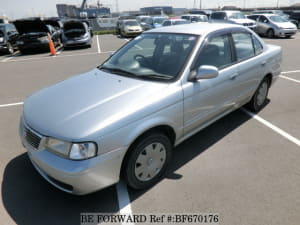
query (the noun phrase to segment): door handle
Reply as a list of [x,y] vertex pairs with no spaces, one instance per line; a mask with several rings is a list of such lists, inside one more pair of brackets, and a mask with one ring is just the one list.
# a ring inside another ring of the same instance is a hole
[[264,61],[260,63],[262,64],[260,65],[265,66],[266,65],[266,61]]
[[235,74],[230,75],[230,80],[232,80],[236,79],[236,78],[238,75],[238,73],[233,73]]

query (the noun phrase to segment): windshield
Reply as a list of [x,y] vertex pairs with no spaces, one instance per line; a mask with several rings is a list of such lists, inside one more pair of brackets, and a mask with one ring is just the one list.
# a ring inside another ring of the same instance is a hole
[[288,22],[287,20],[280,16],[271,16],[268,18],[272,21],[277,23]]
[[139,24],[135,21],[127,21],[126,20],[125,25],[130,26],[139,26]]
[[162,24],[165,19],[166,21],[166,18],[155,18],[154,20],[154,24]]
[[234,19],[245,19],[246,18],[244,14],[240,12],[236,12],[238,13],[232,13],[229,17],[229,18]]
[[179,21],[174,21],[173,24],[175,25],[186,24],[190,23],[186,20],[177,20]]
[[176,77],[182,69],[198,38],[198,36],[194,35],[163,33],[147,33],[139,36],[130,42],[122,48],[98,68],[104,71],[116,74],[138,78],[149,79],[170,80]]

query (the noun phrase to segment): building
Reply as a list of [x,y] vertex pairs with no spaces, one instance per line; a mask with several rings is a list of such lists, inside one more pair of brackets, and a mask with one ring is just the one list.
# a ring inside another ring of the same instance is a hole
[[60,17],[64,17],[79,18],[83,15],[86,15],[83,17],[94,18],[99,17],[105,15],[109,15],[110,13],[110,8],[102,7],[91,7],[82,9],[79,7],[74,6],[76,5],[58,4],[56,5],[58,16]]
[[162,13],[165,14],[173,14],[173,7],[169,6],[156,6],[152,7],[148,7],[140,8],[140,10],[143,14],[150,15],[157,15]]

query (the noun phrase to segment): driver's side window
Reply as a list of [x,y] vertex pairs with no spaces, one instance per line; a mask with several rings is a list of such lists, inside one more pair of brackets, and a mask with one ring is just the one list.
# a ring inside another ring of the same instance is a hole
[[228,35],[219,35],[221,36],[216,36],[212,38],[202,47],[200,51],[201,51],[196,61],[196,68],[197,68],[203,65],[208,65],[217,67],[218,69],[222,69],[232,64],[233,60],[232,59],[232,54],[230,44],[230,40]]

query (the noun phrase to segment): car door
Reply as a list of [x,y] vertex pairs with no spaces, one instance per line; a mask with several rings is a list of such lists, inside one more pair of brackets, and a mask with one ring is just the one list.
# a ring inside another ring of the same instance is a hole
[[233,90],[236,95],[236,104],[242,104],[246,102],[252,96],[258,85],[261,80],[264,67],[266,63],[265,58],[266,57],[262,54],[263,48],[261,44],[255,36],[249,32],[245,31],[241,32],[237,31],[232,33],[232,37],[235,49],[236,63],[238,70],[237,74],[239,75],[235,77],[235,86]]
[[18,36],[18,32],[17,32],[15,27],[13,26],[15,25],[9,24],[8,25],[8,32],[9,40],[13,47],[15,48],[18,45],[16,44],[19,34]]
[[269,21],[267,17],[262,15],[258,18],[258,25],[259,23],[258,29],[258,33],[262,34],[266,34],[268,30],[270,27]]
[[217,117],[229,111],[233,108],[235,93],[231,91],[235,85],[234,77],[237,76],[238,69],[233,63],[233,54],[231,37],[229,33],[214,34],[203,44],[192,66],[191,71],[194,71],[202,65],[208,65],[217,67],[219,69],[219,73],[218,77],[211,79],[205,79],[183,84],[184,102],[184,133],[187,134],[202,126],[209,123]]

